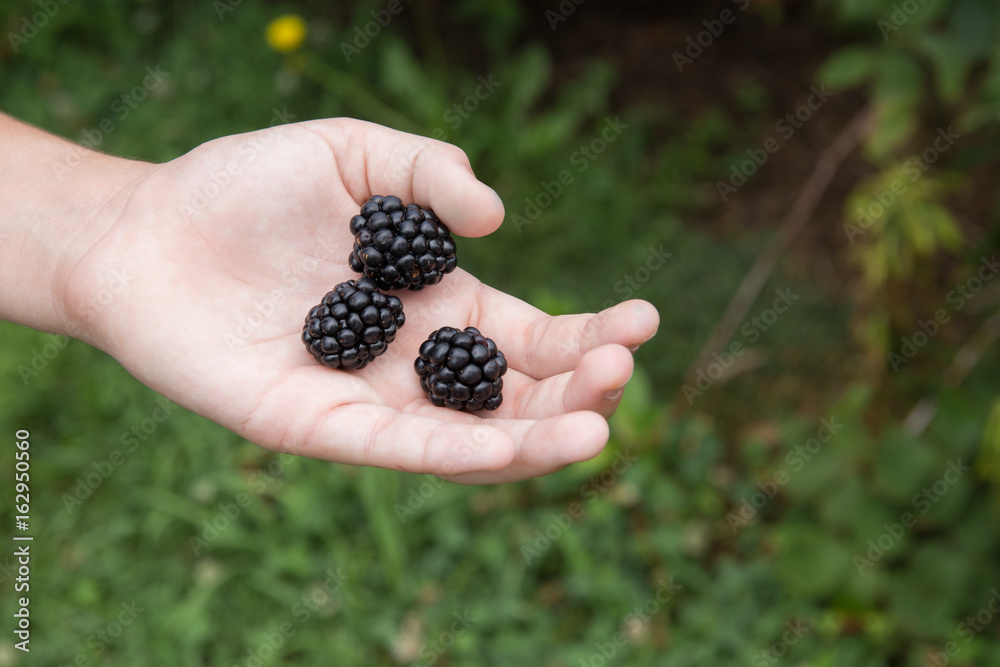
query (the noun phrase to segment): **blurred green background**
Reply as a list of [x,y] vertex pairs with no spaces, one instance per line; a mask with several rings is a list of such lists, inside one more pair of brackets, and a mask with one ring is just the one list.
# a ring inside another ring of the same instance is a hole
[[[997,374],[1000,290],[991,261],[1000,239],[997,180],[1000,151],[1000,5],[990,0],[712,0],[701,3],[489,0],[299,3],[40,0],[5,4],[0,13],[0,109],[104,152],[167,161],[212,138],[280,123],[347,114],[457,143],[508,207],[505,227],[486,239],[459,243],[464,268],[552,313],[594,311],[633,296],[653,302],[663,317],[658,337],[643,347],[604,455],[545,478],[495,487],[465,488],[418,476],[277,456],[158,398],[103,354],[80,343],[0,323],[1,478],[12,481],[15,430],[31,429],[34,556],[31,584],[32,652],[14,650],[14,547],[0,551],[0,665],[543,665],[550,667],[621,665],[1000,666],[1000,378]],[[13,532],[13,482],[3,481],[0,508],[4,536]],[[283,19],[269,45],[265,27],[288,13],[302,18],[307,36],[297,45],[295,19]],[[168,74],[162,83],[143,89],[148,67]]]

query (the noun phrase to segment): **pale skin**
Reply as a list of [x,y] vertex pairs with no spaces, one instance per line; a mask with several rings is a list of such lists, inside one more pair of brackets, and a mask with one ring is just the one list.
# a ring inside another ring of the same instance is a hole
[[[299,341],[305,314],[337,283],[358,277],[346,264],[353,239],[347,223],[371,194],[393,194],[433,209],[457,236],[482,237],[499,228],[505,214],[499,197],[475,177],[464,153],[454,146],[349,118],[313,121],[213,140],[174,160],[157,165],[114,157],[87,150],[0,114],[0,286],[0,318],[78,338],[110,354],[143,384],[267,449],[343,463],[438,475],[461,484],[501,483],[544,475],[599,454],[608,441],[607,418],[616,410],[633,369],[632,350],[655,335],[659,315],[649,303],[633,299],[599,313],[551,317],[518,299],[488,287],[460,267],[437,285],[418,292],[399,292],[407,320],[386,354],[361,371],[348,372],[321,367]],[[421,341],[439,326],[474,326],[495,340],[509,361],[502,406],[496,412],[469,414],[432,406],[420,389],[412,364]],[[526,253],[515,262],[542,261]]]

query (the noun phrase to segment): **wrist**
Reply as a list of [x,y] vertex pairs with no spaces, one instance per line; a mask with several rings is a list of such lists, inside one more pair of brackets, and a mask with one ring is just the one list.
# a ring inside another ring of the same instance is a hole
[[73,291],[74,272],[88,252],[119,218],[133,188],[154,166],[103,155],[0,115],[0,138],[5,148],[4,164],[0,164],[0,285],[0,318],[42,330],[91,341],[90,328],[94,310]]

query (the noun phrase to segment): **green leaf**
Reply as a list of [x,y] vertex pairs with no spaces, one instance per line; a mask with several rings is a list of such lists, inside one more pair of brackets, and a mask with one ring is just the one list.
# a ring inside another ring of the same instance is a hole
[[963,46],[970,55],[977,58],[985,57],[994,45],[996,31],[1000,25],[1000,7],[992,0],[958,0],[948,19],[949,28],[961,42]]
[[429,116],[429,106],[436,109],[440,104],[438,95],[430,94],[433,89],[432,83],[422,69],[416,65],[416,60],[404,44],[397,41],[387,40],[381,50],[381,78],[385,91],[400,99],[405,99],[411,104],[420,106],[419,112],[421,116]]
[[528,48],[504,70],[504,78],[499,79],[504,83],[510,80],[510,87],[507,91],[508,99],[506,116],[514,123],[521,123],[527,115],[528,111],[545,91],[550,81],[552,66],[549,56],[541,48]]
[[870,135],[866,144],[866,149],[874,160],[883,160],[888,158],[894,149],[898,148],[911,136],[917,125],[916,110],[908,104],[888,96],[884,96],[877,100],[877,120],[875,128]]
[[[928,635],[942,634],[954,626],[953,616],[957,616],[963,602],[961,595],[974,570],[968,553],[954,542],[941,540],[918,545],[909,556],[906,569],[893,577],[889,599],[889,608],[897,622],[909,633]],[[934,604],[927,605],[921,601],[934,600]],[[988,599],[988,591],[982,598]]]
[[832,88],[840,90],[854,87],[865,83],[873,74],[877,60],[877,53],[872,49],[867,47],[855,46],[843,49],[837,52],[825,61],[821,66],[817,77],[820,82]]
[[884,435],[874,457],[875,486],[884,498],[899,505],[907,505],[915,492],[919,490],[920,485],[933,478],[940,466],[939,458],[927,442],[923,439],[909,437],[898,431],[894,430]]
[[917,255],[929,255],[937,248],[937,238],[935,232],[938,225],[937,219],[941,214],[940,206],[924,201],[918,201],[901,209],[899,217],[899,223],[906,236],[912,250]]
[[387,471],[374,468],[365,468],[361,470],[359,488],[366,518],[373,531],[374,537],[379,546],[380,557],[378,561],[383,568],[387,578],[396,586],[400,586],[404,580],[405,549],[398,519],[394,516],[392,499],[397,495],[389,490],[391,486],[398,483],[398,478]]
[[921,217],[918,226],[922,229],[927,229],[933,236],[933,246],[955,251],[961,246],[963,239],[961,229],[954,217],[949,210],[939,204],[926,202],[919,209]]
[[968,52],[964,44],[951,35],[937,34],[926,34],[918,37],[915,44],[929,59],[934,71],[936,88],[938,93],[945,102],[952,103],[957,101],[964,90],[968,70],[971,64]]
[[[915,107],[922,97],[924,84],[924,73],[916,57],[908,53],[902,52],[887,52],[878,62],[878,70],[874,88],[874,93],[876,98],[885,102],[908,108]],[[914,108],[910,113],[916,113]]]
[[833,594],[844,586],[851,574],[852,554],[843,543],[812,525],[786,522],[777,528],[777,568],[786,583],[789,594],[799,599],[819,598]]
[[1000,397],[994,401],[984,427],[979,453],[975,465],[977,472],[981,475],[995,482],[1000,482]]

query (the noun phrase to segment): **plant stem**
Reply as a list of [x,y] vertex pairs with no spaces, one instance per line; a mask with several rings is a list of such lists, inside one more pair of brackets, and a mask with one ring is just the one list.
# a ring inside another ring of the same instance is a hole
[[348,105],[354,107],[364,119],[383,124],[399,130],[416,134],[423,134],[426,128],[372,94],[369,89],[354,77],[335,68],[309,54],[303,54],[300,61],[303,73],[328,90],[336,94]]

